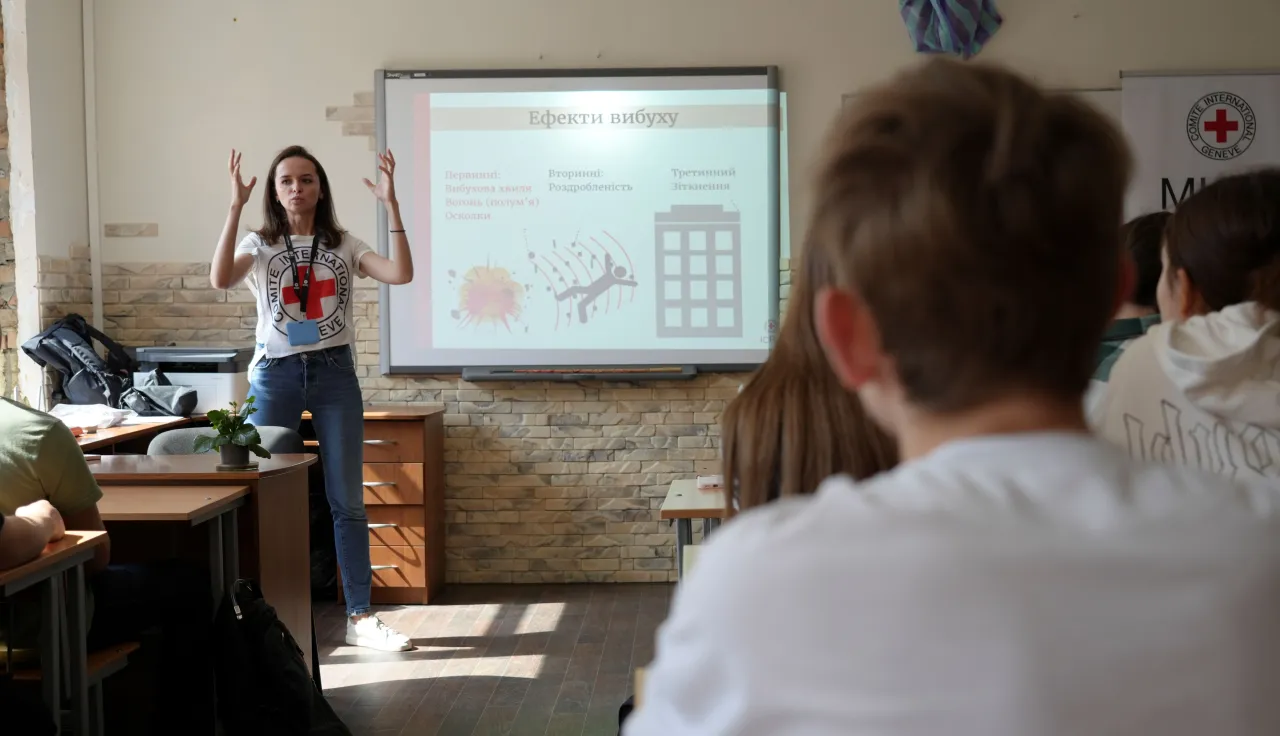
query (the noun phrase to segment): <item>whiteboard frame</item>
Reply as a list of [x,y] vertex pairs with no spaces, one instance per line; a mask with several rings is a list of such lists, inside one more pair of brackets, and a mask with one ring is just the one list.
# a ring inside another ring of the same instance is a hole
[[[781,96],[779,67],[775,65],[753,66],[640,68],[493,69],[430,70],[426,69],[377,69],[374,73],[375,140],[378,153],[386,149],[386,81],[403,78],[479,79],[486,78],[640,77],[687,76],[764,76],[769,89]],[[502,375],[501,380],[518,380],[510,370],[582,370],[581,366],[557,364],[524,365],[392,366],[390,360],[390,285],[378,283],[379,322],[379,368],[382,376],[456,375],[466,371]],[[770,326],[780,324],[780,285],[778,276],[782,254],[781,171],[781,141],[783,121],[779,118],[772,147],[771,177],[776,183],[776,193],[770,205],[775,230],[767,258],[767,272],[773,276],[767,280],[767,313]],[[738,373],[755,371],[772,352],[777,330],[770,330],[767,357],[756,363],[673,364],[670,360],[651,363],[601,364],[587,368],[630,368],[645,369],[668,366],[678,367],[681,371],[669,377],[655,374],[653,379],[686,378],[692,372]],[[384,206],[377,203],[377,253],[389,256],[388,215]],[[526,380],[548,380],[535,373]],[[610,373],[600,374],[598,380],[610,380]],[[577,380],[593,377],[588,374],[575,376]]]

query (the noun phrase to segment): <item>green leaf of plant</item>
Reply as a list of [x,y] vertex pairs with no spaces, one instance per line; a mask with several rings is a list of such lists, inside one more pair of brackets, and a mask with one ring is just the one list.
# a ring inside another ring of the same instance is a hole
[[213,448],[218,449],[232,442],[230,438],[224,435],[220,435],[213,439]]
[[198,436],[193,443],[193,451],[198,454],[210,452],[214,447],[215,438],[210,436]]
[[226,410],[219,410],[215,409],[209,411],[207,416],[211,424],[215,430],[220,430],[221,425],[226,422],[227,414]]
[[268,460],[271,456],[271,453],[261,446],[257,444],[249,445],[249,450],[257,456]]
[[259,433],[256,427],[252,425],[248,425],[241,428],[232,436],[231,440],[234,444],[244,446],[251,446],[260,444],[261,440]]

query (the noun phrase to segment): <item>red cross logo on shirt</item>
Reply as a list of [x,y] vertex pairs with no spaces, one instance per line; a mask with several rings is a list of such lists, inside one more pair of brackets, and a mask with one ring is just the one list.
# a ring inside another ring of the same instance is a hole
[[1228,133],[1238,131],[1240,126],[1239,121],[1228,120],[1228,114],[1226,108],[1218,108],[1215,112],[1215,119],[1203,122],[1203,127],[1206,133],[1211,133],[1216,134],[1216,143],[1223,144],[1227,143],[1228,137]]
[[[311,282],[309,289],[306,319],[317,320],[324,316],[322,298],[336,296],[336,280],[331,278]],[[293,285],[281,286],[283,301],[286,305],[298,304],[300,300],[295,292]],[[309,266],[298,265],[297,270],[297,279],[294,283],[299,285],[305,282],[310,268]]]

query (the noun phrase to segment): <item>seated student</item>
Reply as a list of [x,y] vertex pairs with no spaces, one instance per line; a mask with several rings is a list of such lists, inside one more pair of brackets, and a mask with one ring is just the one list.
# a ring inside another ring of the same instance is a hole
[[821,250],[806,251],[792,287],[791,304],[769,357],[743,389],[728,405],[721,416],[724,482],[735,491],[729,505],[745,510],[782,497],[813,493],[823,479],[844,472],[860,481],[892,467],[896,461],[896,449],[891,439],[868,418],[856,394],[843,390],[827,363],[814,327],[811,304],[815,288],[834,283],[834,274]]
[[1132,296],[1121,306],[1103,338],[1098,354],[1097,365],[1085,400],[1087,417],[1095,417],[1106,392],[1106,387],[1112,368],[1126,347],[1160,321],[1156,293],[1162,270],[1162,252],[1163,232],[1171,213],[1161,211],[1140,216],[1131,220],[1122,227],[1121,234],[1125,254],[1135,269],[1135,283]]
[[1280,479],[1280,172],[1278,167],[1220,178],[1179,204],[1165,231],[1164,272],[1158,292],[1162,323],[1131,344],[1113,368],[1107,390],[1092,418],[1101,435],[1127,449],[1133,457],[1188,465],[1230,476]]
[[[125,565],[109,564],[110,548],[108,543],[98,547],[93,560],[87,564],[91,617],[88,641],[90,651],[123,641],[143,640],[142,665],[150,655],[143,632],[159,627],[161,634],[153,675],[156,706],[152,734],[212,734],[214,721],[213,678],[210,633],[213,612],[206,571],[171,560]],[[46,500],[62,517],[66,529],[92,531],[105,529],[96,505],[102,494],[71,431],[56,418],[5,398],[0,400],[0,513],[11,514],[28,504]],[[15,615],[12,638],[17,645],[34,644],[36,618]],[[15,611],[39,612],[37,607],[15,605]]]
[[1163,231],[1172,214],[1162,211],[1139,216],[1126,223],[1120,232],[1125,251],[1135,269],[1135,283],[1132,297],[1123,304],[1105,333],[1093,379],[1105,383],[1115,362],[1126,346],[1160,321],[1157,300],[1157,287],[1161,276]]
[[[48,544],[63,537],[65,529],[60,514],[46,501],[38,501],[18,508],[10,517],[0,513],[0,570],[19,566],[37,558]],[[13,733],[54,735],[56,731],[51,716],[43,705],[16,689],[6,676],[0,674],[0,718]],[[4,611],[6,604],[0,602],[0,611]]]
[[833,371],[898,442],[901,465],[864,482],[832,477],[813,496],[783,499],[737,516],[706,544],[696,574],[678,586],[669,619],[661,627],[641,706],[626,724],[626,736],[748,734],[879,734],[896,736],[1121,734],[1175,736],[1280,733],[1274,677],[1280,646],[1280,505],[1276,490],[1166,465],[1143,464],[1089,434],[1081,406],[1100,340],[1132,276],[1121,264],[1117,229],[1131,164],[1122,136],[1101,114],[1067,93],[1047,93],[1015,74],[979,64],[934,59],[862,95],[834,130],[829,152],[820,165],[809,242],[831,254],[839,279],[814,298],[816,326]]

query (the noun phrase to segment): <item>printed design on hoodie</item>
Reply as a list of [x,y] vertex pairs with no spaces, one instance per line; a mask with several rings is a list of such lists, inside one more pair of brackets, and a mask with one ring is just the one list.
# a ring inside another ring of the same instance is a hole
[[1226,421],[1205,417],[1209,422],[1194,418],[1185,425],[1182,410],[1168,400],[1160,400],[1161,425],[1149,427],[1138,415],[1127,411],[1123,415],[1128,450],[1132,458],[1146,461],[1179,464],[1235,478],[1242,476],[1264,478],[1275,476],[1280,459],[1280,432],[1253,424],[1246,424],[1237,432]]

